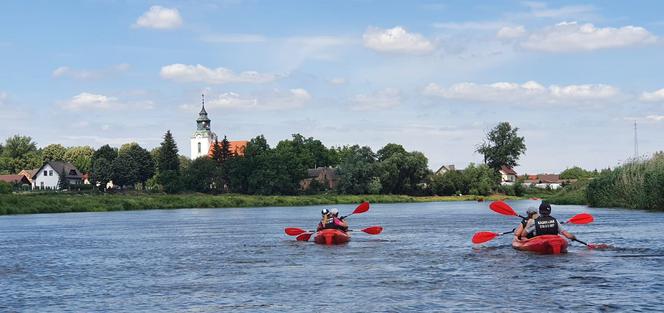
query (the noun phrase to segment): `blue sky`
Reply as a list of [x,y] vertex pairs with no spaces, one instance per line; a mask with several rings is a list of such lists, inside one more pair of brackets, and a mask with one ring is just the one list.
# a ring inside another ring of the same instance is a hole
[[483,159],[473,151],[490,128],[502,121],[509,121],[525,137],[528,150],[517,169],[518,173],[557,172],[574,165],[592,169],[614,166],[633,156],[633,122],[639,124],[639,153],[647,154],[664,149],[664,20],[660,1],[619,2],[445,1],[127,1],[100,0],[96,1],[4,1],[0,3],[0,139],[17,133],[32,136],[40,147],[53,143],[98,146],[108,143],[116,146],[133,140],[149,148],[158,145],[166,128],[174,132],[181,154],[189,155],[189,138],[195,129],[195,119],[200,108],[200,93],[204,93],[214,132],[234,140],[246,140],[263,133],[272,145],[294,133],[315,137],[328,145],[367,144],[376,150],[392,141],[426,154],[433,170],[444,164],[466,165]]

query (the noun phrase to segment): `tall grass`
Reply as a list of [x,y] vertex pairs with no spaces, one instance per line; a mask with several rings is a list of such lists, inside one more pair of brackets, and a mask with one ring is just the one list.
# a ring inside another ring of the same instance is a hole
[[597,207],[620,207],[637,209],[660,210],[664,210],[664,153],[655,153],[652,158],[644,160],[636,160],[611,170],[603,170],[598,177],[590,182],[587,189],[587,198],[589,205]]

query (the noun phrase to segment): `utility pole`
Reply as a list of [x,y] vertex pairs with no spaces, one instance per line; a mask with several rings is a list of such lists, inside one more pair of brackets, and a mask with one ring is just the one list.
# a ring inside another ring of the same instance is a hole
[[639,158],[638,148],[638,144],[637,127],[637,123],[638,122],[634,121],[634,158],[637,159]]

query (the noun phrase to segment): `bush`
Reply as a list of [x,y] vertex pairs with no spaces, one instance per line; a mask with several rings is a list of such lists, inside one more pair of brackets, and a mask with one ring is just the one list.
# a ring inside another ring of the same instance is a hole
[[11,194],[13,190],[12,185],[4,181],[0,181],[0,194]]

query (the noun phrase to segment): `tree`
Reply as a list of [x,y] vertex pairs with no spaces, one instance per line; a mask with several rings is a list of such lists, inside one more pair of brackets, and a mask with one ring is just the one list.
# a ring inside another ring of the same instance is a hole
[[212,150],[213,156],[212,154],[212,159],[219,164],[223,163],[224,159],[222,153],[223,148],[217,138],[216,137],[213,145]]
[[501,122],[488,133],[483,143],[477,147],[476,151],[484,156],[484,163],[497,172],[502,166],[517,167],[519,157],[527,150],[524,142],[524,138],[517,135],[518,128],[512,129],[511,125],[507,122]]
[[392,143],[389,143],[382,148],[383,149],[378,150],[377,155],[378,161],[380,162],[384,161],[394,155],[399,154],[403,154],[407,153],[405,149],[401,145]]
[[220,169],[215,161],[206,157],[201,157],[192,161],[187,171],[183,173],[186,189],[197,192],[218,192],[221,186]]
[[135,143],[130,144],[132,145],[127,146],[125,150],[121,148],[119,152],[120,157],[127,156],[133,164],[136,169],[136,180],[131,183],[140,182],[143,190],[145,187],[145,182],[152,177],[155,173],[155,165],[150,152],[143,148],[139,145]]
[[593,172],[588,171],[581,168],[577,166],[564,170],[560,175],[560,179],[580,179],[592,177],[594,176]]
[[378,152],[379,164],[377,168],[377,172],[381,182],[383,193],[396,194],[423,194],[421,187],[430,173],[428,169],[428,159],[420,152],[407,152],[402,146],[394,144],[388,144]]
[[138,169],[136,164],[127,153],[119,156],[111,163],[111,179],[115,185],[119,185],[122,190],[124,186],[133,184],[138,181]]
[[83,173],[88,173],[92,168],[92,158],[94,154],[95,150],[88,146],[81,146],[77,147],[69,147],[64,155],[64,160],[73,164],[77,169]]
[[14,135],[6,140],[6,143],[3,149],[3,155],[10,158],[17,159],[21,158],[30,153],[36,153],[37,151],[36,143],[33,142],[31,137],[27,136]]
[[157,181],[162,185],[165,192],[170,193],[175,193],[180,191],[182,187],[180,176],[178,148],[169,129],[164,136],[164,140],[161,144],[157,156]]
[[160,149],[158,155],[158,171],[160,172],[173,171],[179,175],[179,167],[178,148],[169,129],[164,136],[164,140],[161,144]]
[[112,180],[112,176],[113,174],[111,164],[108,160],[102,157],[98,157],[93,165],[91,178],[92,182],[100,184],[100,189],[105,190],[108,182]]
[[51,144],[47,146],[42,150],[42,158],[43,162],[59,160],[64,160],[64,157],[67,150],[65,147],[59,144]]
[[7,139],[0,157],[0,172],[5,173],[17,173],[24,169],[32,169],[40,167],[43,164],[40,152],[36,147],[36,143],[33,142],[31,137],[16,135]]
[[102,158],[106,159],[109,163],[114,161],[117,156],[118,156],[118,152],[117,149],[111,147],[107,144],[102,146],[93,153],[92,160],[91,160],[93,164],[95,163],[97,159]]
[[354,145],[352,146],[345,146],[338,149],[337,153],[339,157],[339,181],[337,188],[340,193],[349,194],[364,194],[376,192],[376,182],[381,183],[377,178],[376,169],[376,156],[370,147],[364,146]]

